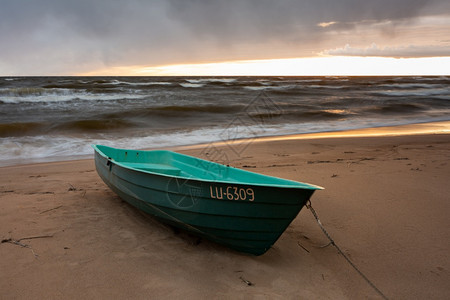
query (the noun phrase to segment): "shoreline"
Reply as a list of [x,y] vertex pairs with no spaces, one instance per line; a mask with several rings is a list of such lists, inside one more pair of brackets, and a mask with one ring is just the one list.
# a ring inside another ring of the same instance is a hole
[[[438,121],[436,122],[431,122],[415,123],[403,125],[383,126],[343,130],[308,133],[282,135],[264,136],[223,141],[217,141],[209,143],[203,143],[191,145],[178,146],[170,147],[170,149],[177,149],[181,150],[190,149],[195,149],[211,145],[219,146],[247,143],[250,142],[265,142],[289,140],[340,138],[365,137],[377,137],[400,136],[417,135],[440,134],[450,134],[450,121]],[[150,148],[146,148],[146,150],[151,150]]]
[[[16,239],[28,247],[6,242],[0,243],[0,288],[4,297],[17,299],[42,298],[54,299],[59,298],[73,299],[124,298],[144,299],[149,297],[181,299],[192,298],[266,298],[379,299],[377,295],[332,246],[320,247],[328,242],[308,209],[304,208],[269,251],[258,257],[244,255],[213,243],[182,232],[178,233],[142,213],[122,200],[103,183],[96,173],[93,158],[83,160],[42,163],[0,168],[0,240]],[[284,139],[251,143],[233,161],[232,166],[268,175],[320,185],[326,189],[314,193],[311,201],[323,225],[339,246],[359,269],[390,299],[445,299],[449,297],[450,260],[449,255],[450,222],[448,217],[450,188],[448,184],[450,134],[423,134],[417,135],[299,139]],[[179,150],[186,154],[202,157],[206,154],[203,148]],[[227,145],[216,149],[230,156],[235,152]]]
[[[180,151],[203,148],[208,146],[217,147],[239,145],[246,145],[254,143],[289,140],[314,139],[337,138],[364,137],[375,137],[392,136],[415,135],[440,134],[450,134],[450,121],[440,121],[436,122],[414,123],[413,124],[389,126],[370,127],[366,128],[323,132],[296,134],[264,136],[223,141],[214,141],[210,143],[204,143],[165,147],[144,148],[140,150],[160,150],[164,149],[174,151]],[[15,160],[10,164],[0,165],[0,169],[8,167],[27,165],[42,164],[54,162],[66,162],[92,159],[92,154],[87,155],[81,155],[71,159],[65,156],[56,157],[54,160],[49,157],[36,159],[30,159],[23,163]]]

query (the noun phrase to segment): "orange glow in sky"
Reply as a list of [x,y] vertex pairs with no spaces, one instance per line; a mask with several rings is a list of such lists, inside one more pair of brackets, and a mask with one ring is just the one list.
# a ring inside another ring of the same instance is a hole
[[253,60],[192,64],[183,64],[149,67],[136,66],[126,67],[117,67],[79,75],[109,75],[152,76],[356,76],[423,75],[450,75],[450,57],[408,58],[402,59],[381,57],[328,56],[330,57],[323,57],[282,59]]

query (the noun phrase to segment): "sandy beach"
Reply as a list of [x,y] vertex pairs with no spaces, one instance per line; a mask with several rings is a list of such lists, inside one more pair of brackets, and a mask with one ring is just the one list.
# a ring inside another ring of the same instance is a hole
[[[320,247],[329,243],[310,211],[305,207],[267,254],[257,257],[239,253],[205,240],[198,243],[198,238],[183,232],[177,232],[145,215],[116,196],[99,178],[92,159],[84,160],[0,167],[0,299],[195,299],[205,298],[228,299],[377,299],[381,298],[332,246]],[[450,221],[449,214],[450,134],[423,134],[388,136],[385,131],[381,136],[342,136],[329,138],[316,137],[250,141],[236,154],[228,144],[214,146],[215,151],[227,154],[231,166],[265,174],[320,185],[326,189],[313,194],[312,203],[323,224],[336,243],[365,275],[390,299],[450,299]],[[205,147],[179,149],[183,153],[205,158]]]

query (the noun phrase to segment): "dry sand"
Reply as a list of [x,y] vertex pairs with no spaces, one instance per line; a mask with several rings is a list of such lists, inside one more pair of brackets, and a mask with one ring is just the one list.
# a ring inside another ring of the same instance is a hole
[[[126,299],[172,298],[193,299],[205,298],[312,299],[380,299],[379,295],[371,288],[332,246],[321,248],[327,241],[309,210],[305,207],[274,246],[264,255],[257,257],[239,253],[205,240],[197,245],[197,238],[183,232],[179,233],[143,214],[118,198],[101,180],[96,173],[93,160],[0,167],[0,298],[35,299]],[[244,151],[237,155],[225,144],[221,149],[233,166],[270,175],[321,185],[327,189],[313,194],[312,203],[323,224],[339,246],[361,270],[390,299],[450,299],[450,197],[450,134],[385,137],[367,137],[304,139],[252,142],[245,145],[234,145],[234,150]],[[204,157],[205,147],[179,151]],[[209,147],[209,155],[219,148]]]

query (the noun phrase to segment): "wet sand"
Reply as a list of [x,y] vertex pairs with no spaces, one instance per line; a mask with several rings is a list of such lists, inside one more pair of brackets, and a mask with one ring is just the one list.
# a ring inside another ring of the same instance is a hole
[[[205,240],[200,240],[184,232],[177,232],[145,215],[123,201],[104,184],[96,173],[93,159],[76,161],[44,163],[0,168],[0,284],[1,298],[91,299],[108,298],[125,299],[171,298],[188,299],[208,298],[317,299],[376,299],[381,298],[332,246],[322,247],[328,242],[309,210],[304,208],[273,247],[264,255],[257,257],[239,253]],[[402,135],[398,136],[348,137],[344,135],[336,138],[281,139],[181,149],[180,152],[220,161],[226,158],[231,166],[265,174],[316,184],[326,188],[313,194],[312,203],[322,222],[337,244],[369,279],[390,299],[450,299],[450,221],[449,215],[450,134]]]

